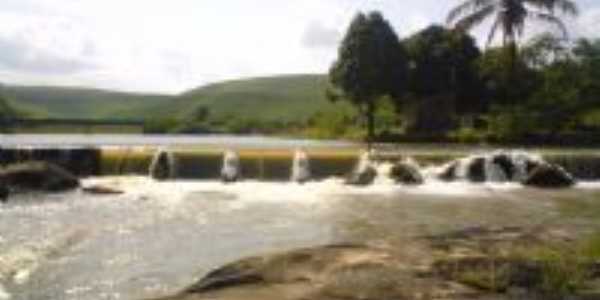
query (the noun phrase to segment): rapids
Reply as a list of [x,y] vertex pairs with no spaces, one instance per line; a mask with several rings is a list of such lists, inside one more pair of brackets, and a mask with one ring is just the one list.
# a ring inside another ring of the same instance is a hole
[[[388,177],[392,163],[377,159],[375,153],[363,154],[358,164],[355,157],[352,165],[331,164],[325,159],[312,157],[310,152],[298,151],[277,161],[276,174],[286,180],[260,180],[243,176],[241,181],[224,185],[218,178],[224,166],[233,165],[236,172],[249,174],[243,155],[237,165],[219,154],[212,164],[208,179],[181,178],[181,174],[169,174],[167,181],[157,181],[145,176],[126,175],[89,177],[83,180],[83,186],[103,186],[123,191],[121,195],[90,195],[80,190],[58,194],[33,193],[13,195],[8,203],[0,204],[0,299],[34,300],[49,299],[81,300],[104,299],[142,299],[171,294],[187,286],[213,269],[240,258],[268,252],[335,243],[371,241],[410,237],[478,225],[514,226],[544,224],[556,222],[581,226],[582,222],[576,218],[562,216],[564,201],[594,201],[600,194],[600,182],[583,180],[573,189],[557,190],[543,190],[523,187],[519,182],[526,161],[541,160],[542,156],[520,152],[497,152],[473,155],[457,161],[457,180],[450,182],[441,181],[438,175],[447,165],[416,160],[424,165],[421,170],[426,179],[424,185],[408,186],[396,184]],[[344,185],[344,178],[335,175],[345,170],[358,170],[372,165],[378,172],[372,185],[361,187]],[[469,165],[482,158],[486,181],[477,184],[467,181]],[[491,162],[502,153],[515,167],[511,175]],[[176,161],[178,172],[191,172],[183,157],[177,153],[166,161]],[[258,160],[262,165],[261,173],[269,173],[268,162]],[[310,181],[300,184],[291,179],[311,176]]]

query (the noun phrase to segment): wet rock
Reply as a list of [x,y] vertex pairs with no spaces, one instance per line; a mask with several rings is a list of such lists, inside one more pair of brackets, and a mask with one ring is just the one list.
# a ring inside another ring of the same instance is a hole
[[417,165],[407,162],[401,162],[393,165],[390,171],[390,176],[396,183],[400,183],[408,185],[418,185],[423,184],[424,180],[423,176],[420,171]]
[[495,155],[492,159],[492,163],[498,166],[504,173],[509,180],[513,178],[516,172],[516,167],[512,160],[508,155],[504,154],[497,154],[499,155]]
[[374,181],[377,175],[377,172],[374,166],[365,166],[362,170],[358,170],[354,172],[349,175],[345,182],[346,185],[364,186],[371,185]]
[[445,167],[445,169],[438,175],[438,179],[445,181],[452,181],[457,179],[457,174],[456,174],[459,164],[459,163],[455,161]]
[[46,162],[32,161],[30,162],[22,163],[10,165],[0,172],[0,180],[3,181],[10,190],[21,191],[27,190],[38,191],[48,191],[52,192],[65,191],[79,187],[79,179],[72,174],[59,166]]
[[287,252],[244,259],[222,267],[210,273],[202,279],[176,295],[161,299],[176,299],[180,300],[203,299],[259,299],[264,300],[287,299],[291,300],[312,299],[337,299],[341,300],[360,299],[415,299],[410,292],[415,280],[408,278],[408,272],[398,267],[397,259],[384,250],[357,245],[333,245],[306,249],[300,249]]
[[101,195],[113,195],[122,194],[125,192],[123,191],[115,188],[104,186],[98,185],[95,185],[91,186],[83,187],[82,190],[83,191],[90,194]]
[[149,174],[153,179],[158,180],[166,180],[174,178],[176,173],[176,166],[174,156],[171,152],[165,151],[159,151],[154,156],[149,168]]
[[567,172],[561,167],[553,164],[545,163],[546,164],[541,164],[531,171],[527,177],[523,182],[524,185],[529,186],[544,188],[566,188],[571,187],[576,184],[576,182],[572,175]]
[[7,202],[10,192],[8,186],[3,183],[0,183],[0,202]]
[[467,169],[467,178],[469,181],[478,183],[485,182],[487,178],[486,176],[485,165],[485,158],[483,157],[477,157],[472,160]]

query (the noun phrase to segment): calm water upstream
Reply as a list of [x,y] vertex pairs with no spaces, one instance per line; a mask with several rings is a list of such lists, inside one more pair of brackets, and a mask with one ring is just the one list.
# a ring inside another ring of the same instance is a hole
[[55,135],[39,134],[0,134],[0,145],[7,147],[77,147],[126,146],[197,146],[236,147],[253,148],[257,147],[264,148],[284,148],[307,147],[347,147],[356,146],[352,143],[340,141],[324,141],[276,138],[272,137],[256,136],[214,135],[143,135],[129,134],[125,135],[113,134],[59,134]]

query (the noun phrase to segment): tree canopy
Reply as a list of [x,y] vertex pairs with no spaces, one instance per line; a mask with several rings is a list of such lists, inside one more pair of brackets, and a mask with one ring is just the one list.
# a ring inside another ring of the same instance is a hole
[[339,48],[338,57],[329,72],[330,80],[333,86],[342,94],[341,98],[348,100],[359,107],[368,120],[368,140],[371,141],[374,134],[374,115],[377,98],[387,95],[397,99],[403,94],[406,86],[408,64],[405,51],[396,34],[390,25],[379,12],[372,12],[367,15],[360,13],[354,18]]

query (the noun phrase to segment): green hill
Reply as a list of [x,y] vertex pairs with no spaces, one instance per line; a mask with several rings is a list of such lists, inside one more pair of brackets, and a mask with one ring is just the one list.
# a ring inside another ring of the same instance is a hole
[[[327,83],[327,77],[323,75],[287,75],[230,81],[209,85],[188,91],[176,96],[116,92],[93,89],[48,87],[1,86],[0,96],[5,98],[20,111],[27,112],[27,115],[37,117],[90,119],[144,119],[154,121],[159,128],[192,128],[196,126],[228,130],[234,128],[269,128],[281,126],[296,126],[304,123],[317,113],[326,113],[348,108],[348,103],[332,103],[326,99],[325,94]],[[203,122],[198,122],[197,112],[202,110],[206,116]]]
[[6,85],[0,88],[0,97],[6,98],[16,109],[26,112],[26,114],[39,117],[96,119],[105,118],[138,118],[143,117],[135,112],[145,107],[168,101],[169,96],[148,94],[141,94],[107,91],[94,89],[51,87],[13,86]]
[[211,119],[225,119],[230,118],[247,119],[263,121],[283,121],[288,122],[303,121],[317,112],[334,109],[340,104],[332,104],[325,98],[325,91],[327,83],[327,77],[320,75],[287,75],[282,76],[230,81],[209,85],[186,92],[178,96],[169,103],[163,103],[153,107],[147,107],[145,113],[152,115],[168,115],[180,118],[185,118],[200,107],[207,108]]

